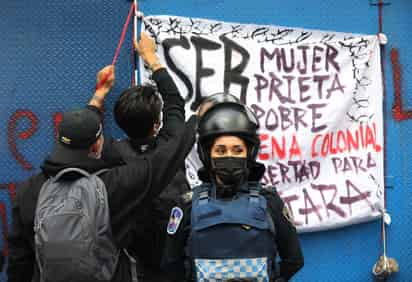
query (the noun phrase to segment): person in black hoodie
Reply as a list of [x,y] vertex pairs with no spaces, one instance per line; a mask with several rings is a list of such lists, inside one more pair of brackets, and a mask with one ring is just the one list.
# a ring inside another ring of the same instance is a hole
[[[112,230],[116,245],[119,249],[131,247],[132,239],[132,234],[136,228],[136,219],[145,215],[140,213],[140,208],[163,191],[176,174],[177,170],[183,166],[185,157],[192,147],[188,139],[194,140],[195,136],[191,127],[188,131],[185,125],[184,108],[184,101],[178,92],[176,87],[159,87],[164,103],[163,126],[157,137],[157,145],[152,154],[130,160],[126,163],[120,160],[105,161],[100,158],[104,141],[100,111],[105,97],[114,82],[114,69],[107,68],[101,75],[105,75],[108,79],[95,93],[88,106],[84,109],[65,113],[59,128],[58,139],[52,152],[45,160],[41,167],[41,171],[17,187],[17,195],[12,207],[12,228],[9,238],[9,262],[7,272],[9,282],[40,282],[39,271],[35,258],[34,243],[34,219],[38,195],[43,184],[49,178],[54,176],[65,168],[80,168],[90,173],[94,173],[103,169],[110,169],[100,176],[107,189]],[[111,282],[124,282],[131,281],[131,270],[130,261],[125,252],[121,252],[115,274]],[[152,62],[153,78],[159,85],[170,84],[170,78],[165,69],[157,62]]]
[[4,262],[5,264],[5,260],[2,250],[0,253],[0,268],[1,272],[3,272]]
[[[137,157],[143,157],[151,155],[155,152],[161,137],[158,133],[161,123],[162,101],[160,96],[155,88],[148,84],[135,86],[123,91],[116,101],[113,112],[117,125],[127,134],[127,138],[120,140],[106,138],[101,158],[105,160],[120,159],[127,163],[132,161]],[[138,262],[139,281],[146,282],[168,282],[168,277],[161,271],[160,261],[164,245],[166,227],[169,217],[169,213],[173,206],[179,204],[180,196],[190,191],[190,187],[186,179],[184,163],[183,163],[170,183],[158,196],[140,206],[139,213],[145,216],[136,217],[136,227],[131,235],[133,243],[127,250]],[[143,32],[141,38],[141,44],[135,46],[146,64],[152,70],[158,66],[158,58],[155,52],[155,42]],[[155,78],[159,92],[170,91],[177,92],[176,86],[170,76],[165,72],[160,81],[155,71]],[[195,121],[193,117],[188,123],[186,132],[193,137],[195,130]],[[100,78],[105,77],[105,72],[110,71],[110,66],[101,70],[98,74],[97,84],[100,85]],[[186,139],[187,146],[192,146],[194,142],[190,137]],[[169,131],[179,131],[179,127],[173,128],[169,127]],[[189,133],[189,127],[194,129]],[[165,109],[170,106],[165,104]],[[165,110],[164,115],[169,114]]]
[[[204,167],[199,170],[199,177],[203,184],[193,188],[193,199],[189,199],[183,204],[172,209],[171,215],[167,230],[167,239],[162,264],[172,281],[198,281],[200,278],[223,281],[255,281],[257,275],[267,275],[271,281],[288,281],[303,265],[304,261],[295,226],[286,205],[282,201],[274,187],[264,187],[259,184],[265,170],[264,165],[256,162],[260,142],[258,136],[258,123],[252,112],[245,106],[231,100],[213,104],[200,119],[198,125],[198,153]],[[258,268],[248,263],[256,263],[256,258],[271,262],[264,267]],[[274,263],[277,255],[281,256],[279,266]],[[257,269],[266,273],[248,273]],[[242,199],[249,199],[246,203]]]

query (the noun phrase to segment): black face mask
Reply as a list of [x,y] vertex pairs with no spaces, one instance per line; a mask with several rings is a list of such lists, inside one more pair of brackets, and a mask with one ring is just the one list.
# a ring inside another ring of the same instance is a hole
[[222,185],[218,182],[217,194],[234,194],[239,186],[244,183],[247,179],[248,175],[247,160],[246,158],[228,157],[224,157],[220,158],[212,158],[212,165],[213,173],[216,177],[220,181]]

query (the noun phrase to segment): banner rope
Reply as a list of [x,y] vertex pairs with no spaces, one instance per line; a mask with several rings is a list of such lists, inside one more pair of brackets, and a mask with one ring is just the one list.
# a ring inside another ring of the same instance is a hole
[[[119,56],[121,49],[125,39],[127,30],[131,20],[132,15],[135,13],[135,3],[132,3],[127,17],[123,27],[121,35],[116,49],[111,65],[115,65]],[[100,88],[105,84],[107,80],[111,73],[107,73],[96,86],[96,91]]]
[[[381,63],[382,75],[383,97],[383,107],[385,107],[386,95],[385,66],[384,68],[385,62],[385,44],[380,44],[381,54]],[[383,34],[383,7],[384,5],[383,0],[379,0],[378,5],[378,13],[379,31],[379,35]],[[383,143],[384,153],[383,151],[384,157],[384,171],[386,171],[386,162],[387,158],[386,147],[386,140],[384,137]],[[383,195],[384,199],[384,208],[386,211],[386,188],[384,187],[384,191]],[[386,136],[386,124],[387,123],[383,122],[383,128],[384,136]],[[385,111],[383,111],[383,116],[385,121]],[[378,35],[378,40],[380,40],[379,36]]]
[[[378,260],[373,267],[372,272],[378,280],[382,279],[386,281],[389,275],[395,272],[399,272],[399,266],[397,261],[393,258],[387,257],[387,242],[386,225],[389,225],[391,222],[390,216],[387,212],[387,199],[386,186],[384,182],[383,193],[383,202],[384,204],[382,212],[381,226],[381,242],[383,250],[383,254]],[[385,106],[386,99],[387,93],[386,94],[385,68],[385,45],[387,41],[386,37],[383,32],[383,8],[384,4],[383,0],[379,0],[377,4],[378,8],[378,30],[379,28],[378,40],[380,44],[381,56],[382,81],[383,93],[383,97],[382,101],[383,109]],[[386,144],[386,137],[383,141],[384,167],[384,172],[386,172],[387,157]],[[387,129],[385,121],[386,119],[385,109],[383,112],[383,128],[384,136],[386,136]]]
[[[132,38],[136,41],[138,42],[140,39],[140,34],[141,28],[140,23],[141,25],[141,19],[143,19],[143,15],[144,14],[139,11],[138,0],[134,0],[134,19],[133,30],[133,34]],[[132,42],[132,48],[134,75],[133,73],[132,85],[140,84],[139,67],[139,56],[137,56],[136,51],[133,45],[133,40]]]

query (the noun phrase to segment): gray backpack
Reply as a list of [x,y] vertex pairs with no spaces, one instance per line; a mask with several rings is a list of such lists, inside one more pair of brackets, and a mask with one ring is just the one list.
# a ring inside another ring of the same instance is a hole
[[[34,224],[36,260],[39,267],[42,282],[107,282],[111,280],[115,272],[119,256],[119,250],[115,245],[111,230],[107,192],[105,185],[98,175],[106,170],[91,174],[83,170],[75,168],[69,168],[61,171],[54,177],[47,180],[43,185],[40,192],[37,204]],[[60,179],[65,173],[77,173],[84,176],[75,180]]]

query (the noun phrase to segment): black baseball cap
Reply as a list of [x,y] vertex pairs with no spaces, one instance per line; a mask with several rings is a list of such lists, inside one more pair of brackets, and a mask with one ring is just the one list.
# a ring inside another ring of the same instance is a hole
[[99,114],[88,108],[76,110],[63,113],[62,120],[58,128],[58,132],[57,141],[51,156],[52,159],[65,162],[69,162],[73,161],[77,158],[86,156],[90,148],[102,134],[102,123]]

